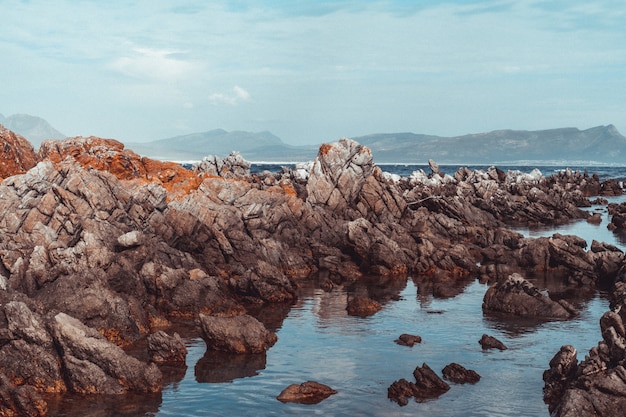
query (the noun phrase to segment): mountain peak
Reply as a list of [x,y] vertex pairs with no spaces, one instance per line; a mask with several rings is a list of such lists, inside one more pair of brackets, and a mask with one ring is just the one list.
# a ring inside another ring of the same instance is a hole
[[62,139],[66,136],[54,128],[45,120],[39,117],[26,114],[16,114],[6,117],[5,117],[0,114],[0,122],[8,129],[23,136],[31,142],[36,148],[43,140],[50,139]]

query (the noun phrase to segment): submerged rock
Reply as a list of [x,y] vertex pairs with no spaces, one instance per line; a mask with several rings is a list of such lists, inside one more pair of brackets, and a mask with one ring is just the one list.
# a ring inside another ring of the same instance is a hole
[[304,404],[316,404],[337,393],[337,391],[326,385],[313,381],[308,381],[301,384],[294,384],[290,385],[286,388],[278,395],[277,399],[282,402],[292,402]]
[[349,315],[355,316],[366,317],[374,314],[382,309],[382,306],[376,301],[368,297],[354,297],[349,300],[346,308]]

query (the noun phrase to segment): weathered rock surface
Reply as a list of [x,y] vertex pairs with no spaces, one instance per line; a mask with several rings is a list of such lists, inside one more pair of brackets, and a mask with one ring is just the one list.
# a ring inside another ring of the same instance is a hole
[[148,346],[148,351],[151,361],[158,364],[175,365],[185,365],[187,349],[181,337],[176,333],[170,336],[165,331],[158,331],[148,336],[147,340]]
[[0,125],[0,180],[14,175],[24,173],[36,165],[36,155],[32,145],[22,136],[11,131]]
[[337,391],[326,385],[313,381],[308,381],[301,384],[294,384],[290,385],[286,388],[278,395],[277,399],[282,402],[292,402],[306,404],[316,404],[337,393]]
[[482,308],[484,312],[494,312],[510,314],[525,317],[534,317],[550,319],[566,319],[571,317],[575,310],[564,301],[560,303],[552,300],[519,274],[512,274],[506,279],[491,286],[487,291],[484,296]]
[[262,353],[266,351],[277,341],[277,337],[275,333],[266,329],[263,324],[253,317],[248,315],[242,315],[231,317],[210,316],[200,314],[200,321],[204,336],[208,349],[226,352],[241,353]]
[[[597,177],[570,171],[544,178],[539,171],[528,174],[491,169],[474,171],[460,169],[454,176],[444,175],[432,161],[432,174],[417,173],[406,179],[388,175],[375,165],[370,150],[347,138],[321,147],[315,160],[296,169],[250,175],[248,164],[235,153],[224,160],[210,159],[189,171],[177,164],[142,158],[116,140],[80,137],[42,143],[38,153],[16,135],[0,127],[3,154],[5,171],[0,187],[0,348],[5,354],[0,370],[7,385],[0,395],[17,395],[6,409],[17,410],[20,398],[34,398],[44,392],[153,392],[160,384],[156,366],[130,360],[113,348],[130,345],[152,333],[154,361],[182,361],[182,351],[155,335],[175,319],[235,318],[260,305],[294,303],[298,282],[313,276],[322,276],[326,287],[360,281],[370,274],[385,278],[380,285],[394,289],[411,275],[422,291],[449,298],[461,291],[467,280],[479,275],[495,283],[515,272],[557,272],[566,276],[563,287],[590,289],[616,281],[625,257],[619,249],[595,242],[589,251],[583,241],[566,236],[529,240],[505,227],[506,223],[556,224],[589,216],[578,207],[589,206],[588,196],[621,192],[618,185],[601,183]],[[250,325],[257,337],[249,341],[246,335],[226,332],[221,336],[237,341],[232,345],[216,343],[223,350],[264,351],[273,344],[272,332]],[[36,365],[31,370],[17,364],[29,361]],[[179,352],[166,360],[168,347]],[[390,299],[376,297],[382,304]]]

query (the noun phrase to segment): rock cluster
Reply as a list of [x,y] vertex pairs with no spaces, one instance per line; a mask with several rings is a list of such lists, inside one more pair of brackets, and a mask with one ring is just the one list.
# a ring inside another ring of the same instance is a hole
[[597,346],[592,348],[582,361],[578,362],[576,349],[570,345],[562,346],[549,363],[550,368],[544,372],[544,401],[548,404],[551,415],[557,417],[604,417],[622,415],[626,405],[626,333],[624,323],[626,316],[626,275],[622,272],[612,291],[611,310],[604,313],[600,321],[602,339]]
[[[505,173],[495,167],[484,171],[459,170],[454,176],[445,175],[431,162],[432,175],[416,173],[405,179],[388,175],[375,165],[369,149],[349,139],[322,145],[314,162],[277,173],[249,174],[249,166],[236,153],[221,161],[211,157],[189,171],[178,164],[140,157],[116,140],[88,137],[43,142],[37,154],[24,139],[4,129],[0,129],[4,152],[3,169],[0,192],[0,410],[45,410],[40,394],[49,392],[108,393],[159,391],[161,376],[156,364],[183,364],[185,351],[178,338],[167,330],[172,319],[194,319],[211,349],[261,355],[276,342],[276,335],[252,313],[260,304],[293,304],[299,282],[315,275],[327,286],[359,281],[370,274],[385,278],[387,287],[401,285],[411,273],[422,291],[450,297],[462,288],[464,280],[480,275],[496,284],[516,272],[559,272],[568,277],[562,285],[574,288],[590,288],[616,279],[625,255],[615,248],[595,242],[588,251],[585,242],[569,235],[530,240],[506,227],[507,222],[555,224],[589,215],[579,208],[591,204],[587,198],[594,193],[619,191],[613,186],[604,187],[595,176],[569,171],[545,178],[539,173]],[[148,337],[150,363],[134,359],[120,349]],[[385,301],[366,297],[367,312],[356,303],[353,315],[374,314]]]

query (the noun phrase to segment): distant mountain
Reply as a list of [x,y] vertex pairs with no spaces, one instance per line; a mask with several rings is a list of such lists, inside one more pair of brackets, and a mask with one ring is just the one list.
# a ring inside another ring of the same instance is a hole
[[[526,164],[561,165],[566,163],[626,165],[626,140],[612,124],[583,130],[572,128],[563,128],[534,131],[504,130],[452,137],[444,137],[411,133],[375,134],[352,138],[358,142],[370,148],[377,163],[407,163],[422,164],[432,159],[441,164],[487,165],[492,164]],[[239,151],[245,159],[251,161],[284,162],[311,161],[317,154],[318,146],[290,146],[269,132],[257,133],[217,129],[206,132],[174,137],[146,143],[128,143],[127,147],[142,155],[158,159],[185,161],[199,160],[208,155],[226,156],[233,150]]]
[[23,114],[15,114],[5,118],[1,113],[0,116],[0,123],[8,129],[25,137],[37,149],[42,141],[48,139],[62,139],[67,137],[54,128],[45,120],[39,117]]
[[577,162],[584,164],[619,164],[626,165],[626,138],[612,125],[581,130],[574,128],[564,128],[534,131],[500,130],[491,132],[451,137],[444,137],[421,135],[411,133],[377,134],[353,138],[358,142],[369,147],[372,151],[376,162],[423,163],[430,158],[441,164],[537,164],[559,164]]
[[314,159],[317,153],[318,146],[294,146],[286,144],[280,139],[269,132],[228,131],[221,129],[216,129],[210,131],[179,136],[143,143],[127,143],[125,146],[142,155],[157,159],[183,161],[190,161],[199,160],[208,155],[216,155],[224,158],[233,151],[239,151],[245,159],[251,161],[285,162],[292,161],[304,161]]

